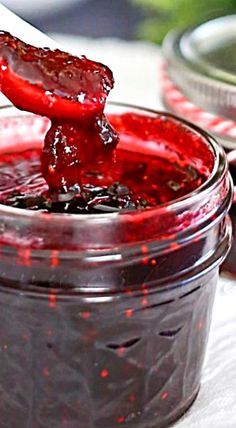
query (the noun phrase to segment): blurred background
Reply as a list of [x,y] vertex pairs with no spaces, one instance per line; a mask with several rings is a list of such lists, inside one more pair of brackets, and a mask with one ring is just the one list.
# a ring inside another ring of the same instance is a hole
[[143,39],[152,41],[156,43],[160,43],[168,30],[174,27],[182,27],[210,19],[210,18],[228,14],[236,13],[236,0],[39,0],[35,1],[25,0],[3,0],[2,3],[7,6],[27,20],[46,32],[53,32],[94,37],[116,37],[129,40],[132,39]]

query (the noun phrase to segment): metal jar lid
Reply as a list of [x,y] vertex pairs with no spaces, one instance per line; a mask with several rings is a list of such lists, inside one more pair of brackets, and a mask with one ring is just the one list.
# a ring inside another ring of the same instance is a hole
[[163,49],[167,64],[168,73],[171,78],[187,97],[198,106],[210,112],[219,114],[224,117],[236,120],[236,15],[232,15],[213,20],[195,27],[190,28],[184,31],[175,31],[170,33],[166,38],[164,42]]

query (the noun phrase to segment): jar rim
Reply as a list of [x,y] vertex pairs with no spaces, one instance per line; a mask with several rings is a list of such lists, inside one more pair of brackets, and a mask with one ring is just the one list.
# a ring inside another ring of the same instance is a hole
[[[91,227],[90,238],[93,245],[86,244],[86,249],[99,250],[110,249],[111,242],[104,244],[102,234],[106,232],[106,227],[110,228],[112,240],[112,244],[123,245],[130,245],[129,241],[122,242],[117,238],[117,242],[113,241],[114,233],[119,234],[120,223],[135,226],[149,222],[157,222],[157,218],[164,218],[167,212],[174,214],[180,214],[184,211],[191,210],[192,206],[202,206],[204,200],[209,200],[212,194],[217,193],[217,189],[220,188],[227,175],[227,163],[226,156],[222,148],[216,143],[215,139],[206,132],[194,125],[169,113],[156,111],[152,109],[144,108],[122,103],[117,103],[111,102],[107,107],[122,109],[154,115],[159,115],[178,123],[202,138],[212,151],[214,158],[214,166],[207,180],[200,186],[192,192],[180,198],[165,204],[144,210],[138,210],[130,212],[124,211],[117,213],[95,214],[89,215],[46,213],[11,207],[0,204],[0,217],[7,223],[11,223],[11,227],[15,221],[22,230],[26,225],[32,227],[36,224],[39,226],[44,224],[46,230],[50,226],[56,230],[61,231],[68,227],[80,230],[79,239],[84,228],[89,231]],[[139,244],[147,241],[147,234],[144,233],[142,237],[134,235],[133,244]],[[93,228],[102,229],[97,242],[92,235]],[[176,240],[182,237],[185,232],[176,230],[173,234]],[[28,115],[32,117],[32,114],[17,111],[17,115],[10,116],[10,118],[17,116]],[[231,185],[228,183],[229,189],[228,199],[230,200],[232,191],[230,191]],[[149,238],[158,241],[157,235]],[[166,237],[166,240],[172,239],[171,235]],[[10,106],[4,106],[6,109]],[[48,248],[43,247],[43,250]]]
[[[172,207],[173,210],[183,208],[185,202],[193,203],[199,196],[199,194],[207,193],[215,187],[215,180],[223,156],[224,159],[224,152],[217,143],[215,138],[198,126],[186,120],[175,115],[175,114],[134,105],[118,102],[107,102],[108,106],[113,106],[122,107],[134,110],[138,112],[142,112],[171,119],[203,138],[209,145],[213,153],[215,161],[214,166],[208,178],[201,185],[191,192],[177,199],[146,209],[147,212],[161,212],[168,207]],[[137,216],[145,211],[138,210],[132,211],[122,210],[118,213],[85,214],[50,213],[50,215],[54,218],[59,220],[70,219],[78,221],[88,220],[93,221],[97,219],[106,219],[115,218],[118,216],[132,215]],[[19,215],[23,217],[37,218],[43,215],[38,211],[32,211],[25,209],[17,208],[5,205],[0,203],[0,215],[2,211],[6,213]],[[11,105],[0,106],[0,110],[8,108],[15,108]],[[32,114],[27,112],[18,112],[21,114],[33,116]]]
[[182,30],[172,30],[166,37],[163,44],[163,52],[167,62],[168,72],[173,80],[184,93],[199,106],[207,109],[212,112],[220,114],[227,118],[235,119],[236,99],[236,74],[215,64],[206,53],[211,52],[209,47],[214,43],[217,47],[217,42],[222,43],[223,36],[226,42],[230,36],[236,43],[236,15],[229,15],[211,20],[194,26],[188,27]]

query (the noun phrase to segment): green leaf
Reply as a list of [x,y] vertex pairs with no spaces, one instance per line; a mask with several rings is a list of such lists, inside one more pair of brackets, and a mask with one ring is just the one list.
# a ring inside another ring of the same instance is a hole
[[160,44],[167,32],[171,29],[179,27],[181,28],[214,18],[223,15],[234,13],[236,13],[236,0],[158,0],[130,0],[141,7],[145,10],[145,14],[150,17],[143,21],[140,26],[138,36]]
[[[154,10],[159,10],[161,9],[165,11],[171,11],[173,8],[173,3],[177,2],[176,1],[176,0],[172,1],[174,0],[133,0],[133,2],[140,6],[142,6],[145,8],[150,8]],[[177,1],[178,3],[178,0]]]

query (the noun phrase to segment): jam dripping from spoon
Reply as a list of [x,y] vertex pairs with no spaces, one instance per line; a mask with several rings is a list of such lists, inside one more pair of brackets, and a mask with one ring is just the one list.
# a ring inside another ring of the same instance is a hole
[[114,162],[114,151],[118,143],[118,135],[109,123],[104,113],[106,99],[114,84],[113,75],[107,66],[90,60],[83,56],[77,57],[59,50],[51,50],[47,48],[37,48],[25,43],[6,32],[0,32],[0,68],[1,90],[8,99],[19,109],[26,110],[39,115],[46,116],[51,120],[51,126],[45,138],[45,142],[42,154],[42,172],[51,192],[65,193],[75,188],[78,193],[82,187],[87,184],[98,185],[105,175],[109,185],[109,176],[106,172]]

